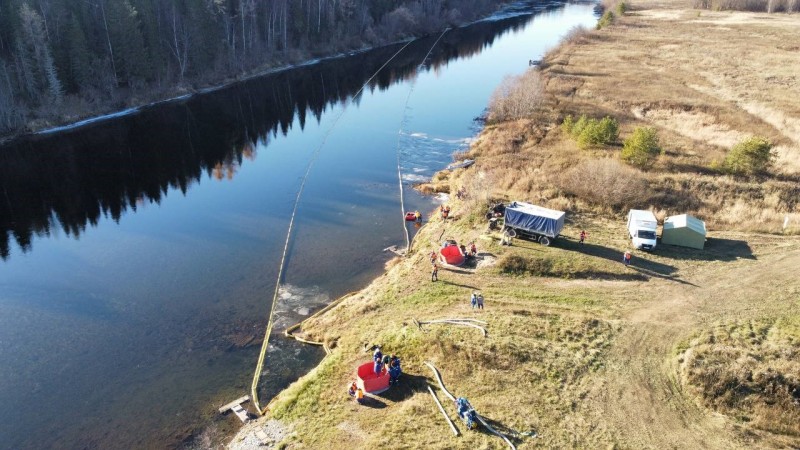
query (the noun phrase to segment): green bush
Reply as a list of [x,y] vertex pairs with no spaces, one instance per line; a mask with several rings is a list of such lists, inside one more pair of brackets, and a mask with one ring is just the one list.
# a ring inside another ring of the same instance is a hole
[[627,7],[628,5],[623,1],[622,1],[617,4],[616,9],[617,15],[621,16],[624,15],[628,8]]
[[612,24],[614,20],[614,16],[612,12],[610,11],[605,11],[605,12],[598,21],[598,22],[595,28],[599,30],[607,26]]
[[528,258],[514,254],[508,254],[498,261],[498,267],[501,273],[508,275],[521,275],[544,276],[550,276],[557,275],[553,270],[553,261],[546,258],[534,257]]
[[528,260],[520,255],[510,254],[501,259],[498,263],[498,268],[501,273],[512,275],[525,275],[528,271]]
[[732,174],[749,175],[764,173],[768,171],[774,162],[775,156],[770,142],[763,138],[759,137],[750,137],[738,143],[728,152],[722,166],[724,170]]
[[577,141],[579,147],[584,148],[595,146],[611,144],[618,139],[619,129],[618,121],[608,116],[600,120],[589,118],[582,114],[576,122],[572,116],[567,116],[562,123],[562,129]]
[[564,133],[568,135],[572,135],[572,131],[575,126],[575,121],[572,115],[567,115],[564,119],[561,125],[561,128]]
[[638,127],[630,137],[624,141],[624,146],[620,157],[626,162],[640,168],[645,168],[651,165],[654,160],[661,154],[661,149],[659,145],[659,140],[657,135],[655,129],[647,127]]

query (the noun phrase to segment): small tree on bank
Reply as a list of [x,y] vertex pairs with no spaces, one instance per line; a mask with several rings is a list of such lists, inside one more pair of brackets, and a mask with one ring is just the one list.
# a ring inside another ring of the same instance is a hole
[[569,114],[562,123],[562,130],[575,139],[579,147],[586,148],[612,144],[618,139],[619,131],[619,126],[616,120],[607,116],[599,120],[582,115],[576,120]]
[[752,175],[765,173],[772,167],[775,157],[771,143],[766,139],[759,137],[750,137],[736,144],[728,153],[722,165],[723,170],[729,173],[740,175]]
[[624,141],[624,146],[621,155],[622,160],[630,164],[643,169],[649,167],[662,152],[657,134],[654,128],[644,127],[638,127],[630,137]]

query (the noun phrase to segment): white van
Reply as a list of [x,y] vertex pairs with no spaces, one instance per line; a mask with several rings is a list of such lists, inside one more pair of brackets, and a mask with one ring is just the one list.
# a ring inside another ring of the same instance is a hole
[[653,250],[656,246],[656,240],[657,220],[655,216],[651,211],[639,210],[630,210],[628,214],[627,226],[629,235],[631,237],[634,247],[638,249],[649,250]]

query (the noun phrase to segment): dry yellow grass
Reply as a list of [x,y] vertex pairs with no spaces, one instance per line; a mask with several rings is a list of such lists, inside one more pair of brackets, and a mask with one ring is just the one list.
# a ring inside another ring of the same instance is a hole
[[[608,29],[581,34],[550,53],[543,63],[548,113],[534,121],[499,124],[486,130],[469,155],[483,158],[482,169],[495,181],[495,196],[528,196],[533,201],[605,210],[630,206],[628,199],[598,202],[575,193],[575,189],[558,190],[560,174],[571,167],[599,158],[618,157],[620,148],[612,146],[604,150],[580,151],[555,127],[566,114],[600,117],[609,115],[620,120],[623,139],[638,126],[655,126],[665,151],[645,178],[651,187],[635,199],[640,207],[666,210],[669,214],[690,212],[706,220],[710,228],[795,233],[800,232],[800,95],[800,60],[796,30],[800,28],[798,15],[715,12],[687,10],[682,2],[633,2],[633,9]],[[770,176],[755,178],[730,178],[711,169],[735,143],[748,136],[764,136],[774,144],[777,157],[775,168]]]

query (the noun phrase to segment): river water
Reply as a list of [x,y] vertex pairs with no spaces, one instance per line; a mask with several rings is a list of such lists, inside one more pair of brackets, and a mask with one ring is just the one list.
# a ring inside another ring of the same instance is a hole
[[[596,18],[592,4],[530,3],[484,21],[445,33],[431,50],[439,35],[413,42],[398,54],[402,44],[327,60],[257,78],[186,99],[142,109],[139,113],[53,134],[28,137],[0,148],[0,423],[0,448],[160,448],[178,446],[193,430],[213,424],[220,429],[237,427],[233,417],[218,418],[216,407],[248,392],[267,316],[293,203],[310,158],[317,154],[300,203],[277,315],[279,329],[300,319],[337,296],[365,285],[381,272],[390,255],[381,250],[404,242],[397,175],[397,150],[406,187],[442,168],[481,128],[473,119],[482,114],[492,92],[505,75],[521,73],[575,25],[592,26]],[[274,337],[259,391],[266,400],[320,360],[320,351]],[[406,209],[433,210],[433,200],[405,189]],[[360,95],[352,96],[377,72]]]

